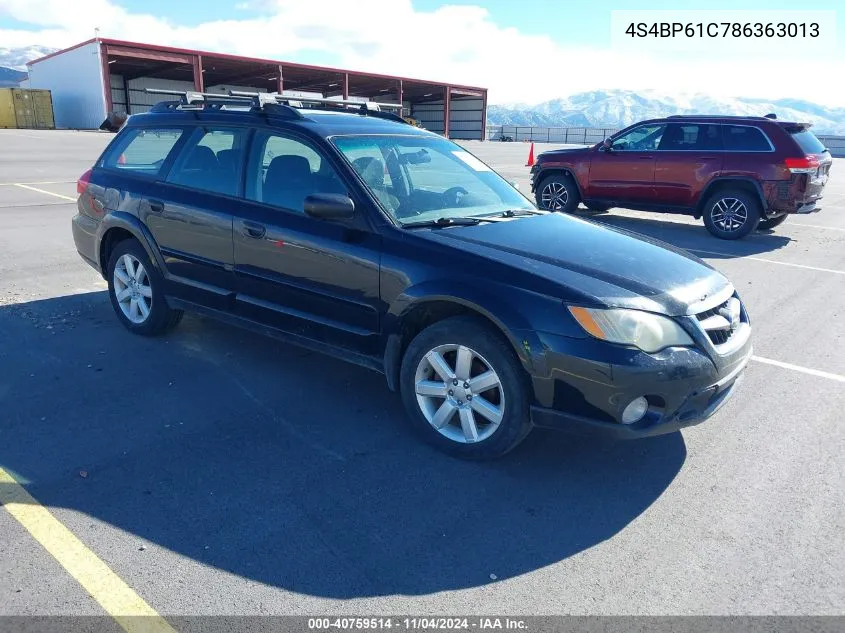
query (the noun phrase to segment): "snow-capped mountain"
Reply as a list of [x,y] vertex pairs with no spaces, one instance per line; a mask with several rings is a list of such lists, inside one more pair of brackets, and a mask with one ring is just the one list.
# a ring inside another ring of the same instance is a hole
[[38,59],[58,49],[41,46],[33,46],[18,48],[10,48],[0,46],[0,87],[14,87],[18,86],[19,82],[25,79],[27,75],[26,70],[26,63]]
[[495,125],[518,125],[552,127],[565,127],[580,126],[620,128],[641,120],[679,114],[763,115],[774,112],[780,119],[813,123],[813,131],[818,134],[845,135],[845,108],[832,108],[798,99],[785,99],[771,100],[752,98],[733,98],[717,97],[704,94],[678,94],[670,95],[651,90],[636,91],[622,90],[601,90],[576,94],[534,105],[520,104],[491,105],[488,109],[488,123]]

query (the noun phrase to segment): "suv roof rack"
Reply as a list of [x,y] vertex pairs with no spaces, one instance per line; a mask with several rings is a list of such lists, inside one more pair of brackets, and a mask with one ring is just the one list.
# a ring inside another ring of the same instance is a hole
[[762,116],[750,115],[671,115],[666,118],[675,119],[750,119],[761,120],[773,118],[773,115]]
[[297,97],[274,93],[249,92],[230,90],[228,94],[218,94],[193,91],[184,91],[150,88],[146,88],[146,93],[173,95],[181,98],[177,101],[161,101],[152,108],[151,112],[165,112],[179,110],[197,111],[202,110],[216,110],[221,111],[234,108],[261,111],[288,119],[304,119],[300,109],[316,109],[332,111],[354,111],[361,115],[370,116],[408,124],[401,115],[382,111],[382,109],[395,109],[401,111],[403,106],[398,104],[331,99],[315,97]]

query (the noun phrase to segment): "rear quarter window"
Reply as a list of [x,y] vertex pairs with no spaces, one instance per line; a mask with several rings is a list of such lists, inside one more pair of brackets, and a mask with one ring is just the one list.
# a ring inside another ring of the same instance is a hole
[[181,137],[184,131],[176,128],[157,128],[142,129],[130,129],[117,140],[114,147],[109,150],[103,162],[103,166],[107,168],[154,176],[159,175],[166,160]]
[[772,147],[768,139],[760,129],[752,126],[723,125],[723,134],[724,150],[731,151],[765,152],[772,151]]
[[826,151],[824,144],[808,129],[803,129],[801,130],[790,131],[790,135],[796,142],[805,154],[820,154]]

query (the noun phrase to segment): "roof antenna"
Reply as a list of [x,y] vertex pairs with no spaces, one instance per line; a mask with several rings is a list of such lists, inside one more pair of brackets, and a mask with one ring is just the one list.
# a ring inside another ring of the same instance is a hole
[[765,115],[764,119],[765,118],[773,120],[777,120],[777,117],[775,113],[770,113],[766,115]]

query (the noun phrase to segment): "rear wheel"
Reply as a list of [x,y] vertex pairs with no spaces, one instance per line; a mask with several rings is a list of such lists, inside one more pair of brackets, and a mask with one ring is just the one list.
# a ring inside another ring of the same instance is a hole
[[543,179],[537,188],[535,196],[537,205],[542,209],[567,213],[572,213],[577,209],[580,199],[575,182],[571,176],[564,174],[553,174]]
[[762,219],[759,224],[758,227],[759,230],[769,230],[774,228],[778,226],[784,222],[787,218],[789,214],[785,214],[772,218]]
[[110,255],[107,270],[107,276],[111,303],[116,314],[125,327],[134,333],[150,336],[164,333],[177,325],[182,317],[182,311],[174,310],[168,306],[163,291],[163,280],[150,261],[144,248],[134,239],[127,239],[117,244]]
[[743,238],[755,229],[760,221],[761,212],[759,200],[754,196],[740,189],[733,189],[725,188],[712,195],[705,204],[703,214],[705,226],[711,234],[722,239],[733,240]]
[[462,458],[480,460],[497,458],[511,450],[522,441],[531,429],[527,381],[513,351],[500,335],[480,319],[461,316],[440,321],[422,331],[411,342],[403,358],[400,375],[400,385],[403,402],[415,429],[429,442],[445,452]]

